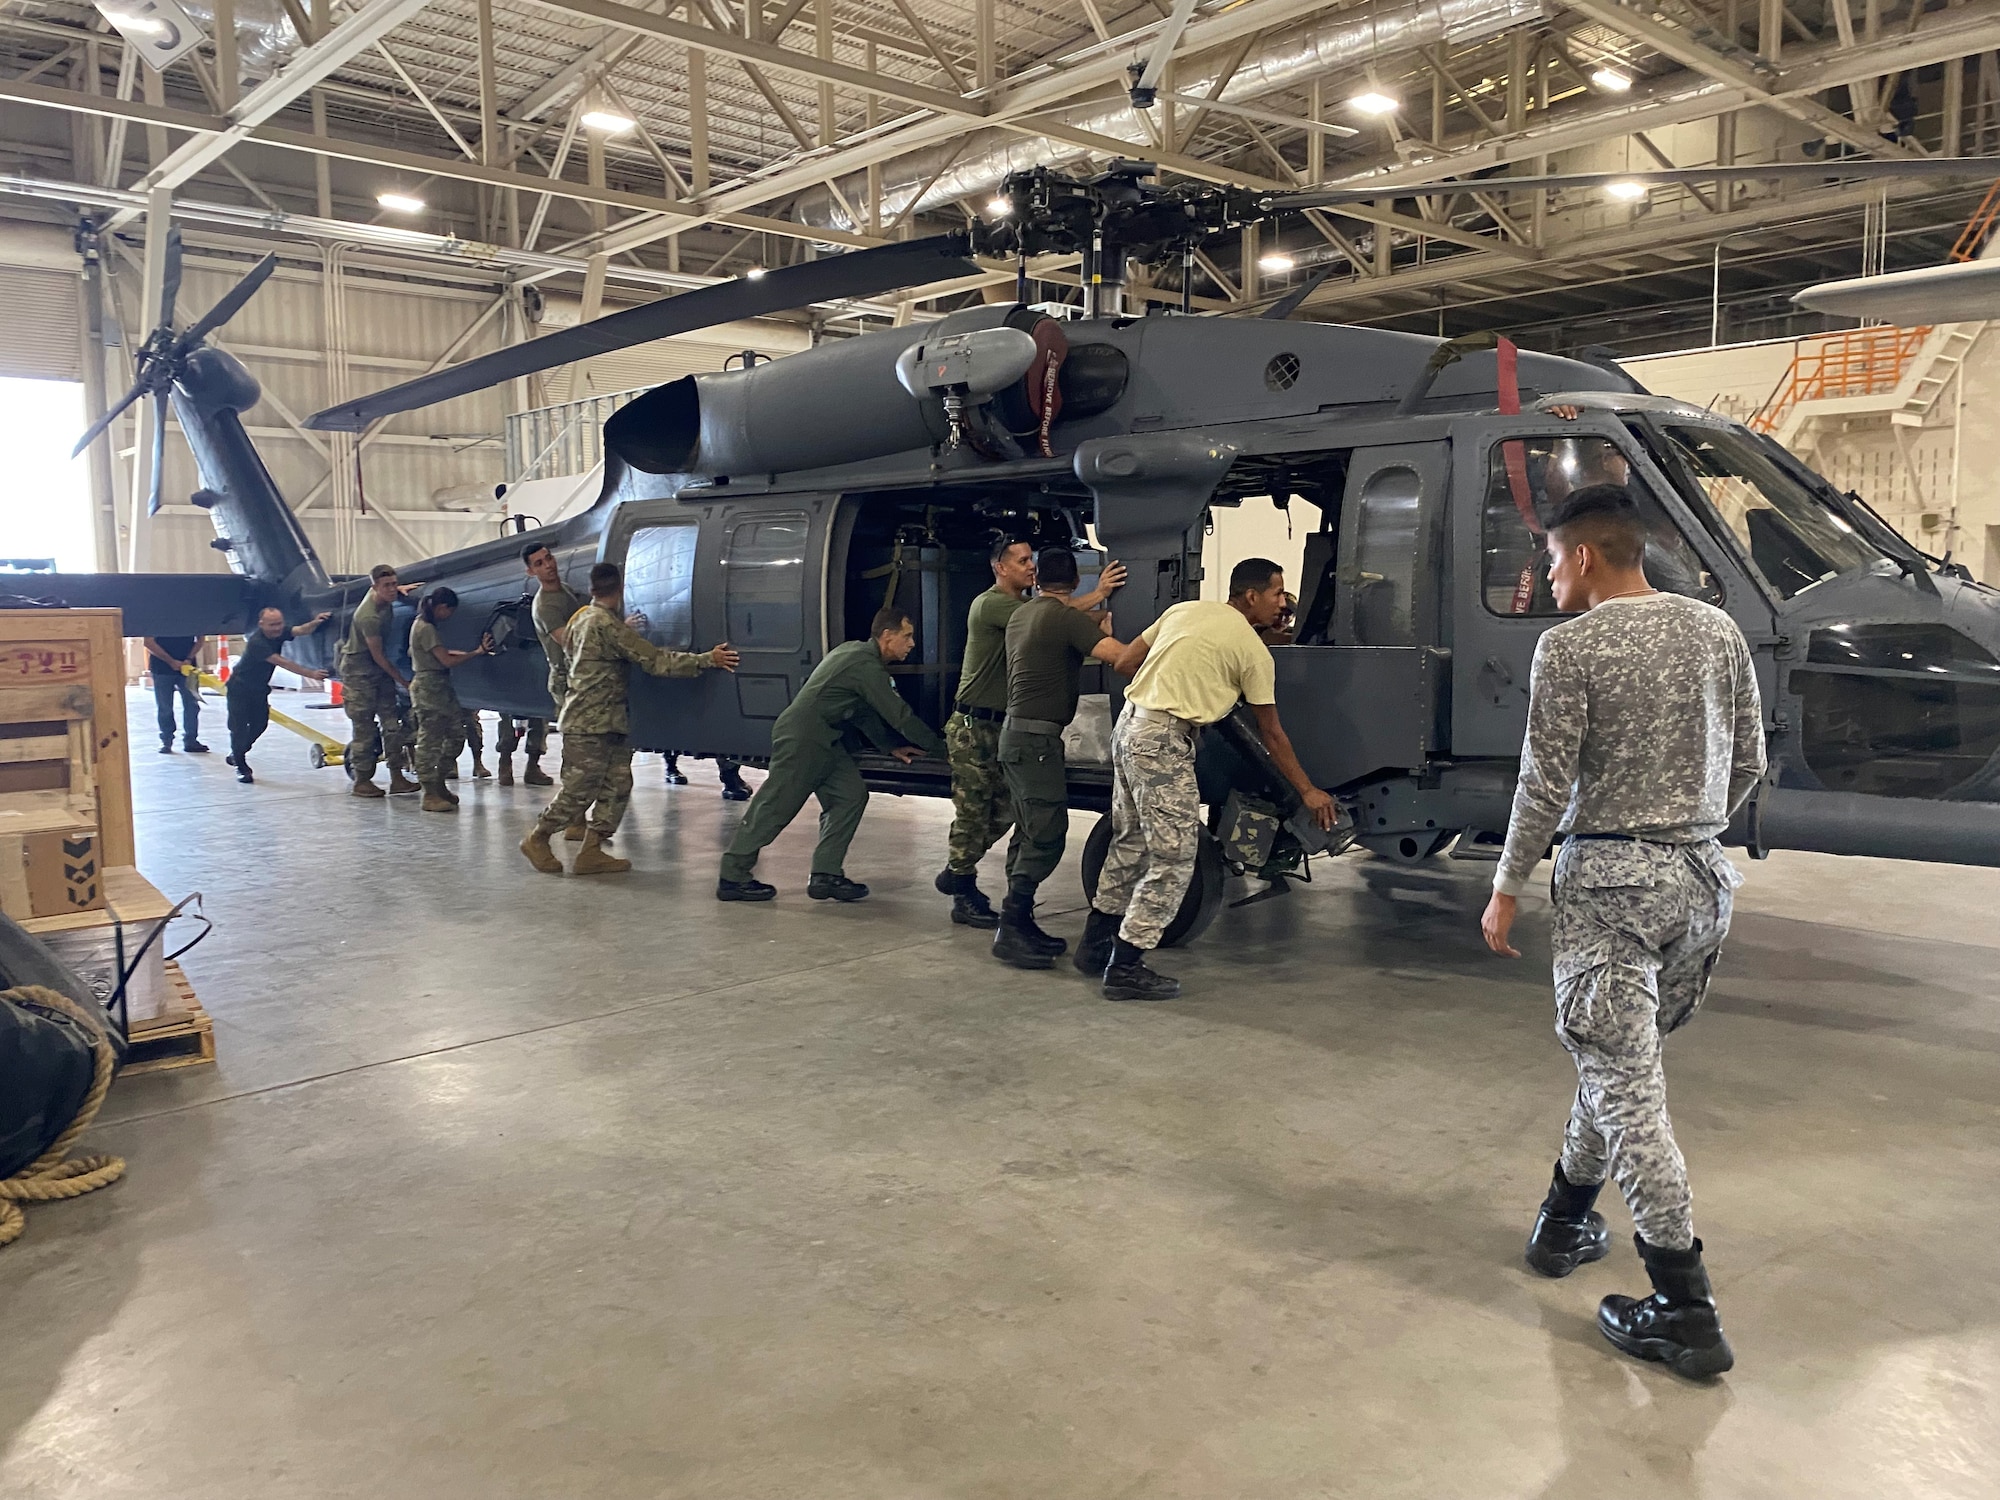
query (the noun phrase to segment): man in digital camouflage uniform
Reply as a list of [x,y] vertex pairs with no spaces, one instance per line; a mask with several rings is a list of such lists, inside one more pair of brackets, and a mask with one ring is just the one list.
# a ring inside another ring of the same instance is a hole
[[591,603],[577,612],[565,626],[569,647],[567,687],[560,722],[563,743],[562,786],[519,848],[540,872],[563,874],[563,866],[550,847],[549,836],[588,817],[587,830],[571,872],[579,875],[621,873],[631,868],[630,861],[605,855],[601,847],[621,822],[632,788],[628,701],[630,665],[656,676],[695,677],[706,667],[735,671],[739,655],[725,642],[702,654],[668,650],[648,642],[624,618],[622,572],[615,564],[599,563],[590,570]]
[[856,901],[868,896],[867,885],[846,878],[843,859],[864,813],[869,793],[850,744],[857,733],[907,765],[923,751],[942,756],[945,745],[897,693],[887,664],[903,661],[914,647],[914,629],[906,613],[890,605],[875,613],[869,639],[844,643],[828,653],[774,724],[768,775],[753,796],[721,864],[716,899],[733,903],[773,900],[776,888],[752,877],[758,854],[784,830],[811,796],[821,803],[820,836],[813,858],[807,894],[813,900]]
[[1626,489],[1598,484],[1572,493],[1555,509],[1548,534],[1554,603],[1581,616],[1552,627],[1537,644],[1531,681],[1528,728],[1506,844],[1482,924],[1489,947],[1508,958],[1517,898],[1553,839],[1564,834],[1555,869],[1553,947],[1558,1035],[1576,1063],[1578,1081],[1563,1148],[1525,1254],[1531,1269],[1556,1278],[1609,1253],[1609,1231],[1592,1206],[1607,1174],[1615,1178],[1635,1221],[1637,1247],[1654,1289],[1650,1298],[1608,1296],[1599,1305],[1599,1327],[1615,1346],[1693,1377],[1718,1375],[1733,1364],[1696,1238],[1686,1168],[1667,1113],[1661,1043],[1696,1013],[1728,929],[1738,875],[1715,840],[1766,768],[1760,703],[1748,646],[1730,616],[1704,602],[1652,589],[1644,571],[1645,526]]
[[377,729],[379,724],[379,757],[392,767],[388,792],[398,794],[418,791],[417,783],[404,777],[401,768],[407,730],[397,704],[397,691],[408,682],[390,661],[384,644],[399,593],[396,569],[384,563],[370,570],[371,588],[355,611],[338,663],[345,712],[350,720],[351,736],[345,760],[352,779],[352,796],[378,799],[386,793],[372,781],[378,761]]
[[[998,759],[1001,728],[1007,710],[1006,628],[1036,582],[1035,552],[1029,542],[1004,538],[996,542],[988,557],[996,583],[970,605],[955,710],[943,727],[951,775],[954,815],[948,839],[948,864],[935,881],[937,891],[953,896],[952,922],[983,929],[997,928],[1000,919],[976,883],[979,861],[1013,826],[1013,801]],[[1121,563],[1107,563],[1094,590],[1071,601],[1077,608],[1093,609],[1121,584],[1126,573]]]
[[1113,834],[1085,930],[1074,959],[1078,969],[1101,977],[1103,995],[1110,1000],[1164,1000],[1179,996],[1179,982],[1153,970],[1144,962],[1178,912],[1193,877],[1202,829],[1194,756],[1199,730],[1231,713],[1239,699],[1248,702],[1269,755],[1321,828],[1331,828],[1337,814],[1332,798],[1308,779],[1282,727],[1275,704],[1275,662],[1258,632],[1278,620],[1286,597],[1282,570],[1269,559],[1251,558],[1232,569],[1228,601],[1186,601],[1172,606],[1120,653],[1114,668],[1132,679],[1113,733]]
[[[539,586],[531,607],[531,619],[548,662],[547,687],[558,723],[568,689],[568,659],[567,622],[590,601],[563,583],[556,557],[545,543],[529,543],[523,550],[523,562]],[[543,744],[536,741],[531,720],[529,747],[531,772],[523,778],[530,786],[551,784],[535,760],[545,746],[546,724],[543,720]],[[572,841],[584,838],[584,824],[580,814],[577,822],[565,831],[565,838]]]

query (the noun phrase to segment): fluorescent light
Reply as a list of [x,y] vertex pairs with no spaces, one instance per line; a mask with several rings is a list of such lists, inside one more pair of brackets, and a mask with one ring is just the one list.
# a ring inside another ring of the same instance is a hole
[[985,207],[988,214],[993,217],[1011,217],[1012,209],[1011,203],[1007,198],[996,196],[987,203]]
[[609,134],[620,134],[634,127],[636,121],[614,111],[605,109],[594,109],[579,116],[579,123],[585,128]]
[[156,35],[166,33],[169,29],[167,23],[152,18],[105,12],[105,19],[119,29],[141,35]]
[[744,274],[746,279],[754,281],[762,279],[766,274],[765,268],[759,266],[748,269]]
[[381,207],[397,212],[413,214],[423,212],[427,206],[424,200],[411,195],[392,191],[386,191],[378,194],[377,201]]
[[1376,116],[1386,115],[1395,111],[1399,106],[1399,101],[1391,96],[1373,89],[1351,98],[1348,102],[1354,108],[1365,114]]
[[1601,90],[1617,93],[1628,91],[1632,86],[1632,79],[1627,75],[1607,66],[1596,69],[1590,76],[1591,83]]
[[1279,274],[1289,272],[1295,269],[1296,263],[1293,257],[1282,252],[1275,251],[1262,255],[1257,262],[1258,268],[1266,272]]
[[1608,183],[1605,188],[1606,193],[1613,198],[1626,201],[1632,201],[1645,197],[1649,190],[1645,184],[1631,180],[1619,180]]

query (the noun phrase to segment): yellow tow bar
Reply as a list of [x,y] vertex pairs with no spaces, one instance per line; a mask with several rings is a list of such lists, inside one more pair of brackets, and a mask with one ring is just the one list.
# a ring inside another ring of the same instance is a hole
[[[333,739],[314,728],[273,708],[268,711],[272,722],[293,732],[309,742],[312,765],[316,768],[344,765],[345,743]],[[187,667],[186,674],[195,678],[201,686],[226,694],[226,685],[219,677]]]

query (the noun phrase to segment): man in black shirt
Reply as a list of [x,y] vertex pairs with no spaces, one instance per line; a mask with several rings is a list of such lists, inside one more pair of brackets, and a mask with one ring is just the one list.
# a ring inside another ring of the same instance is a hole
[[161,637],[147,636],[144,641],[156,700],[161,754],[172,754],[175,731],[175,705],[177,698],[182,704],[181,721],[184,749],[190,753],[207,753],[209,748],[198,739],[199,697],[195,682],[184,670],[194,662],[203,637]]
[[227,685],[226,698],[231,745],[228,763],[236,768],[239,782],[249,784],[255,781],[246,755],[269,725],[269,700],[273,671],[280,666],[313,683],[325,682],[327,673],[288,660],[280,649],[294,637],[311,634],[331,616],[324,612],[302,626],[287,627],[281,610],[269,606],[260,613],[257,628],[245,637],[244,650]]

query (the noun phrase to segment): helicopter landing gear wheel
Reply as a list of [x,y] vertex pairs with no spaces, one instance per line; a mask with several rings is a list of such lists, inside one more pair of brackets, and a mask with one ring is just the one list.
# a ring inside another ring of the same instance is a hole
[[311,765],[315,769],[323,769],[327,763],[324,747],[314,743],[310,748],[309,756]]
[[[1220,842],[1205,826],[1200,831],[1193,879],[1178,911],[1163,933],[1161,947],[1184,946],[1199,937],[1208,927],[1224,904],[1224,889],[1227,872]],[[1082,876],[1085,895],[1094,899],[1111,840],[1113,820],[1108,812],[1100,817],[1086,840],[1082,856]]]

